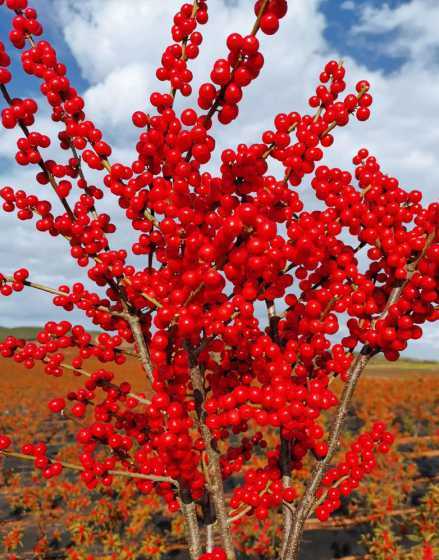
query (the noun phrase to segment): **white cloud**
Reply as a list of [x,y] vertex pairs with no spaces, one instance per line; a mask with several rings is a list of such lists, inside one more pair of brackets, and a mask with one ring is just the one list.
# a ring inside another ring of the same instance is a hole
[[149,64],[132,63],[126,66],[115,68],[100,82],[90,87],[85,93],[84,97],[88,113],[93,116],[95,124],[104,131],[109,130],[113,137],[120,136],[134,138],[134,128],[131,122],[131,116],[133,112],[139,109],[145,110],[149,103],[146,93],[150,87],[150,77],[153,70]]
[[141,0],[132,0],[125,2],[114,0],[84,0],[80,3],[73,0],[56,0],[55,4],[62,22],[66,39],[85,77],[92,83],[100,83],[116,68],[120,68],[133,63],[142,63],[146,60],[157,60],[164,43],[170,36],[170,23],[175,12],[175,4],[171,2],[145,2]]
[[432,324],[430,325],[424,326],[424,335],[422,341],[424,345],[431,349],[432,353],[434,352],[433,356],[437,358],[439,350],[439,326],[436,324]]
[[[385,48],[389,54],[406,57],[417,66],[428,66],[439,63],[439,43],[437,30],[439,26],[439,3],[435,0],[413,0],[393,8],[386,3],[379,7],[366,6],[362,11],[360,23],[354,28],[354,32],[378,35],[393,32],[394,34],[390,41],[385,43]],[[381,45],[377,40],[378,49]]]
[[[351,169],[351,157],[359,148],[365,146],[378,157],[387,173],[398,177],[406,188],[418,188],[426,194],[427,201],[437,199],[439,168],[436,164],[439,141],[439,127],[433,124],[438,115],[439,77],[437,69],[439,46],[439,6],[435,0],[414,0],[394,8],[384,3],[380,8],[363,7],[359,13],[359,23],[353,30],[354,36],[372,41],[376,50],[404,57],[402,66],[391,73],[368,69],[345,53],[336,52],[324,37],[326,23],[318,0],[290,0],[288,16],[282,21],[280,32],[273,37],[260,36],[266,63],[259,79],[245,90],[245,97],[240,107],[240,119],[227,128],[215,125],[219,148],[244,142],[258,141],[263,130],[271,126],[274,114],[283,111],[307,111],[306,101],[313,92],[321,69],[329,58],[344,59],[350,88],[361,78],[370,80],[375,101],[372,119],[366,123],[352,122],[348,127],[336,130],[334,146],[328,151],[325,162]],[[149,108],[149,94],[155,89],[165,90],[153,75],[164,48],[170,42],[171,18],[180,4],[172,1],[116,0],[54,0],[54,16],[62,24],[65,38],[84,76],[92,85],[84,92],[88,114],[114,141],[116,156],[129,162],[136,133],[130,122],[132,110]],[[212,61],[226,53],[225,42],[227,34],[233,31],[249,32],[255,16],[247,0],[241,0],[233,3],[215,0],[209,3],[209,23],[201,28],[204,38],[200,58],[190,64],[195,76],[194,86],[208,79]],[[428,337],[415,347],[432,356]],[[11,148],[0,132],[0,157]],[[190,102],[178,96],[177,108],[186,108]],[[348,0],[340,6],[344,9],[355,9],[355,3]],[[36,264],[44,265],[44,259],[37,251]],[[115,207],[114,198],[106,202],[106,208]],[[18,312],[8,309],[4,318]],[[2,178],[0,184],[15,184]],[[312,196],[308,193],[303,196],[309,201]],[[8,227],[13,229],[12,220],[8,220]],[[128,234],[123,229],[123,240]]]
[[350,11],[355,9],[355,5],[353,1],[351,0],[345,0],[340,6],[341,9]]

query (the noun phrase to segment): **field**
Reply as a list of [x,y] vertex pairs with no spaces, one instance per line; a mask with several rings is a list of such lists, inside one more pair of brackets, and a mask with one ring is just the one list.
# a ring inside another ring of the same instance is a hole
[[[369,550],[367,558],[382,560],[401,558],[425,560],[436,557],[424,556],[427,537],[436,547],[434,517],[439,517],[439,498],[436,485],[439,472],[439,444],[437,420],[439,409],[439,363],[402,360],[395,364],[376,359],[368,367],[360,383],[348,420],[347,440],[363,426],[368,427],[377,418],[388,422],[397,439],[393,450],[380,467],[342,508],[325,528],[315,519],[309,520],[302,559],[315,558],[322,560],[346,557],[362,557]],[[33,474],[31,466],[7,459],[0,470],[0,559],[63,558],[91,560],[95,558],[109,560],[185,558],[182,521],[178,515],[173,517],[158,513],[161,506],[159,498],[138,496],[132,485],[115,487],[92,495],[71,475],[47,483]],[[17,444],[49,438],[52,452],[57,453],[62,447],[61,457],[74,460],[71,449],[73,424],[50,414],[47,407],[48,400],[80,385],[82,380],[67,372],[62,378],[51,378],[37,368],[27,371],[13,362],[0,359],[0,433],[13,433]],[[266,531],[263,524],[243,519],[236,529],[243,558],[261,559],[271,557],[279,534]],[[115,370],[117,379],[130,381],[135,391],[147,391],[147,385],[137,363],[131,358]],[[91,371],[99,366],[97,362],[88,361],[86,369]],[[253,538],[260,528],[264,534],[263,538]],[[409,554],[406,547],[409,543],[412,548]],[[119,507],[113,506],[115,497]]]

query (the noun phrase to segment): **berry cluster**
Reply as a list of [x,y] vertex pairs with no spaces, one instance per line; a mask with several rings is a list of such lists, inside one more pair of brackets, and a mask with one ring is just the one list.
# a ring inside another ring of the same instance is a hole
[[[161,59],[162,66],[157,69],[156,76],[161,81],[168,81],[173,91],[173,96],[179,90],[184,97],[189,96],[192,92],[191,83],[193,76],[187,65],[187,61],[196,59],[199,54],[199,47],[202,42],[202,36],[200,32],[196,31],[197,24],[202,25],[208,21],[207,4],[206,0],[197,0],[193,5],[186,3],[182,5],[179,11],[174,17],[174,24],[171,30],[172,39],[176,42],[166,48]],[[158,108],[164,108],[168,106],[169,100],[167,96],[159,96],[156,94],[154,98],[151,98],[151,103]],[[135,123],[137,127],[140,124]]]
[[60,462],[51,460],[47,455],[48,448],[44,442],[39,442],[35,444],[25,444],[22,449],[23,454],[34,457],[34,467],[41,471],[41,475],[46,479],[48,479],[59,476],[62,472],[63,468]]
[[0,294],[4,296],[10,296],[14,292],[21,292],[24,287],[24,283],[28,277],[29,273],[27,269],[22,268],[14,272],[13,277],[11,278],[7,278],[2,274],[0,272]]
[[[48,148],[50,145],[50,140],[48,136],[33,132],[28,137],[20,138],[17,142],[18,151],[16,154],[16,160],[19,165],[28,165],[29,163],[36,164],[42,160],[38,148]],[[70,187],[66,190],[65,188],[63,193],[59,194],[64,198],[70,193]],[[59,186],[59,191],[62,191],[62,185]]]
[[11,42],[15,47],[20,49],[24,47],[26,39],[29,35],[40,36],[43,31],[42,25],[38,20],[37,11],[33,8],[28,6],[26,0],[6,0],[6,5],[10,10],[14,10],[16,14],[12,21],[13,28],[9,34],[9,38]]
[[254,514],[258,520],[266,520],[271,510],[277,511],[284,501],[290,503],[297,497],[297,493],[294,488],[286,487],[280,479],[278,470],[275,465],[277,461],[276,457],[271,456],[272,467],[263,469],[250,469],[246,471],[244,483],[242,487],[236,488],[230,502],[231,508],[236,508],[237,518],[242,511]]
[[225,551],[222,548],[218,547],[214,547],[211,552],[202,554],[202,555],[198,557],[198,560],[226,560],[227,558]]
[[[78,352],[71,357],[72,364],[74,368],[80,369],[84,360],[94,357],[103,362],[112,362],[120,366],[126,359],[124,352],[120,347],[125,339],[119,334],[112,336],[104,332],[98,336],[96,342],[92,341],[91,335],[80,325],[73,326],[69,321],[61,321],[60,323],[48,322],[41,331],[37,334],[36,341],[26,342],[9,335],[0,345],[0,352],[5,357],[12,357],[17,363],[23,363],[29,369],[33,368],[36,360],[46,362],[46,373],[53,374],[55,367],[56,375],[61,375],[58,365],[65,360],[65,353],[67,349],[74,349]],[[15,280],[11,285],[3,285],[0,292],[4,295],[9,295],[10,290],[21,291],[24,285]],[[131,336],[130,330],[126,331],[120,330],[129,340]]]
[[11,60],[6,51],[3,42],[0,41],[0,85],[4,85],[10,82],[12,77],[11,72],[7,69],[11,62]]
[[345,455],[344,461],[327,471],[322,481],[322,486],[316,494],[322,503],[316,509],[316,516],[321,521],[326,521],[332,513],[341,506],[341,496],[348,496],[358,487],[364,477],[373,470],[376,465],[375,453],[387,454],[394,439],[393,435],[385,430],[385,424],[377,421],[370,432],[364,432],[351,444],[350,449]]
[[263,3],[264,0],[260,0],[255,3],[254,10],[255,15],[260,18],[259,23],[261,31],[269,36],[273,34],[279,29],[279,20],[283,18],[286,14],[288,9],[287,0],[270,0],[267,4],[265,9],[262,13]]
[[[7,129],[13,129],[20,123],[25,126],[31,126],[35,121],[35,115],[38,109],[36,101],[31,98],[21,99],[15,98],[11,100],[10,107],[3,109],[1,114],[3,127]],[[37,135],[28,140],[27,149],[24,151],[27,152],[39,145],[42,147],[48,147],[47,137],[42,135]],[[36,150],[33,150],[33,157],[28,159],[25,163],[18,158],[17,163],[24,165],[30,163],[38,163],[41,159],[35,155]],[[18,145],[20,152],[22,151],[21,145]]]

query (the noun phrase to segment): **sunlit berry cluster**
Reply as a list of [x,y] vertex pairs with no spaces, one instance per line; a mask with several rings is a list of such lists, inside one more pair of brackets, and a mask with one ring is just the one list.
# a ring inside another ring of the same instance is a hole
[[60,462],[50,460],[47,456],[48,448],[44,442],[40,442],[33,444],[25,444],[22,449],[23,454],[34,457],[34,467],[42,472],[40,473],[44,478],[49,479],[60,475],[63,469]]
[[[0,0],[11,20],[10,42],[20,55],[0,42],[1,123],[17,137],[16,163],[35,171],[37,195],[8,185],[0,188],[3,210],[23,221],[34,220],[36,232],[65,240],[67,253],[87,275],[87,280],[53,287],[38,283],[38,271],[23,269],[0,275],[1,296],[32,289],[50,294],[58,311],[80,310],[101,332],[96,336],[69,320],[47,321],[33,342],[10,336],[0,343],[0,354],[30,369],[41,362],[47,375],[58,377],[69,371],[84,380],[81,387],[52,397],[48,409],[75,424],[78,463],[74,466],[88,489],[111,486],[117,474],[143,493],[158,492],[171,512],[181,509],[185,517],[192,560],[234,560],[230,526],[246,514],[263,521],[295,501],[299,527],[320,499],[316,514],[324,521],[339,505],[340,496],[349,494],[375,464],[374,452],[386,452],[392,437],[381,424],[359,437],[338,467],[327,470],[337,448],[342,422],[327,431],[327,410],[343,419],[357,379],[370,359],[381,351],[388,360],[396,360],[412,339],[421,338],[424,324],[439,319],[439,203],[423,205],[420,190],[405,190],[364,147],[353,155],[353,172],[321,164],[326,152],[335,142],[338,127],[369,119],[373,99],[366,79],[348,89],[349,75],[342,61],[327,61],[303,112],[287,106],[272,117],[274,125],[246,143],[232,141],[218,154],[215,128],[235,121],[246,90],[263,73],[264,59],[257,34],[275,35],[288,12],[287,0],[257,0],[253,28],[228,34],[224,56],[214,61],[190,103],[193,76],[190,67],[203,44],[199,26],[207,23],[207,0],[179,5],[171,29],[172,43],[165,48],[156,76],[169,90],[151,92],[148,105],[134,112],[131,120],[138,129],[134,161],[111,161],[112,147],[87,114],[86,102],[73,85],[54,45],[39,36],[44,32],[37,12],[24,0]],[[16,97],[11,79],[12,57],[35,79],[60,133],[53,139],[38,130],[41,113],[36,99]],[[33,461],[47,479],[60,474],[64,465],[40,443],[28,443],[18,456]],[[136,394],[128,382],[117,381],[117,367],[129,357],[138,360],[145,377],[145,391]],[[98,209],[102,198],[120,206],[132,235],[130,246],[117,247],[116,218]],[[215,512],[218,547],[203,554],[196,541],[197,517],[208,527],[207,511]],[[302,490],[295,477],[299,470],[302,479],[313,464],[324,480]],[[0,452],[15,455],[8,435],[0,435]],[[89,359],[96,359],[111,369],[89,366]],[[320,202],[308,207],[309,192]],[[333,381],[338,378],[347,390],[342,393]]]
[[317,492],[317,496],[322,503],[316,508],[316,515],[319,520],[326,521],[333,512],[341,507],[341,496],[347,497],[358,487],[364,477],[373,470],[376,465],[376,454],[384,454],[388,452],[394,439],[393,435],[385,430],[385,424],[376,421],[371,431],[362,433],[350,446],[350,450],[345,454],[344,461],[327,471],[322,481],[322,486]]
[[29,277],[29,272],[25,269],[16,270],[11,278],[6,277],[0,273],[0,294],[4,296],[8,296],[16,292],[21,292],[24,287],[24,281]]
[[[5,49],[4,43],[0,41],[0,84],[4,85],[10,82],[11,78],[11,74],[7,67],[11,64],[11,60]],[[3,113],[2,116],[3,119]]]
[[212,552],[202,554],[202,555],[198,557],[198,560],[224,560],[228,559],[223,549],[219,547],[214,547],[212,551]]
[[291,487],[285,487],[280,478],[278,469],[276,468],[277,456],[271,456],[272,467],[263,470],[249,469],[245,474],[244,484],[235,490],[230,501],[230,506],[235,508],[237,517],[239,518],[239,513],[248,510],[254,514],[258,520],[263,520],[268,517],[270,510],[277,511],[283,502],[291,503],[297,496],[297,491]]
[[[188,3],[182,5],[180,10],[174,17],[174,24],[171,30],[172,38],[174,43],[168,46],[164,52],[161,60],[162,66],[157,69],[156,76],[161,81],[168,81],[171,87],[173,96],[178,91],[185,97],[189,96],[192,92],[192,87],[189,83],[192,81],[193,75],[188,66],[187,62],[196,59],[199,53],[199,48],[202,42],[203,38],[200,32],[196,30],[198,25],[206,24],[208,20],[207,6],[207,2],[205,0],[197,2],[193,5]],[[169,103],[172,105],[172,98],[170,101],[167,97],[156,94],[150,99],[153,106],[165,108]],[[135,122],[136,126],[145,126],[140,123]]]

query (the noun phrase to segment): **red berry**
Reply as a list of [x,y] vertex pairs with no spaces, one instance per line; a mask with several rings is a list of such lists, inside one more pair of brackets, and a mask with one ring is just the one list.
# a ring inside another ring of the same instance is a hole
[[262,17],[260,21],[260,25],[261,29],[264,33],[268,35],[272,35],[276,33],[279,28],[279,19],[275,14],[271,13],[265,13]]
[[5,450],[12,444],[11,440],[8,436],[2,435],[0,435],[0,451]]

